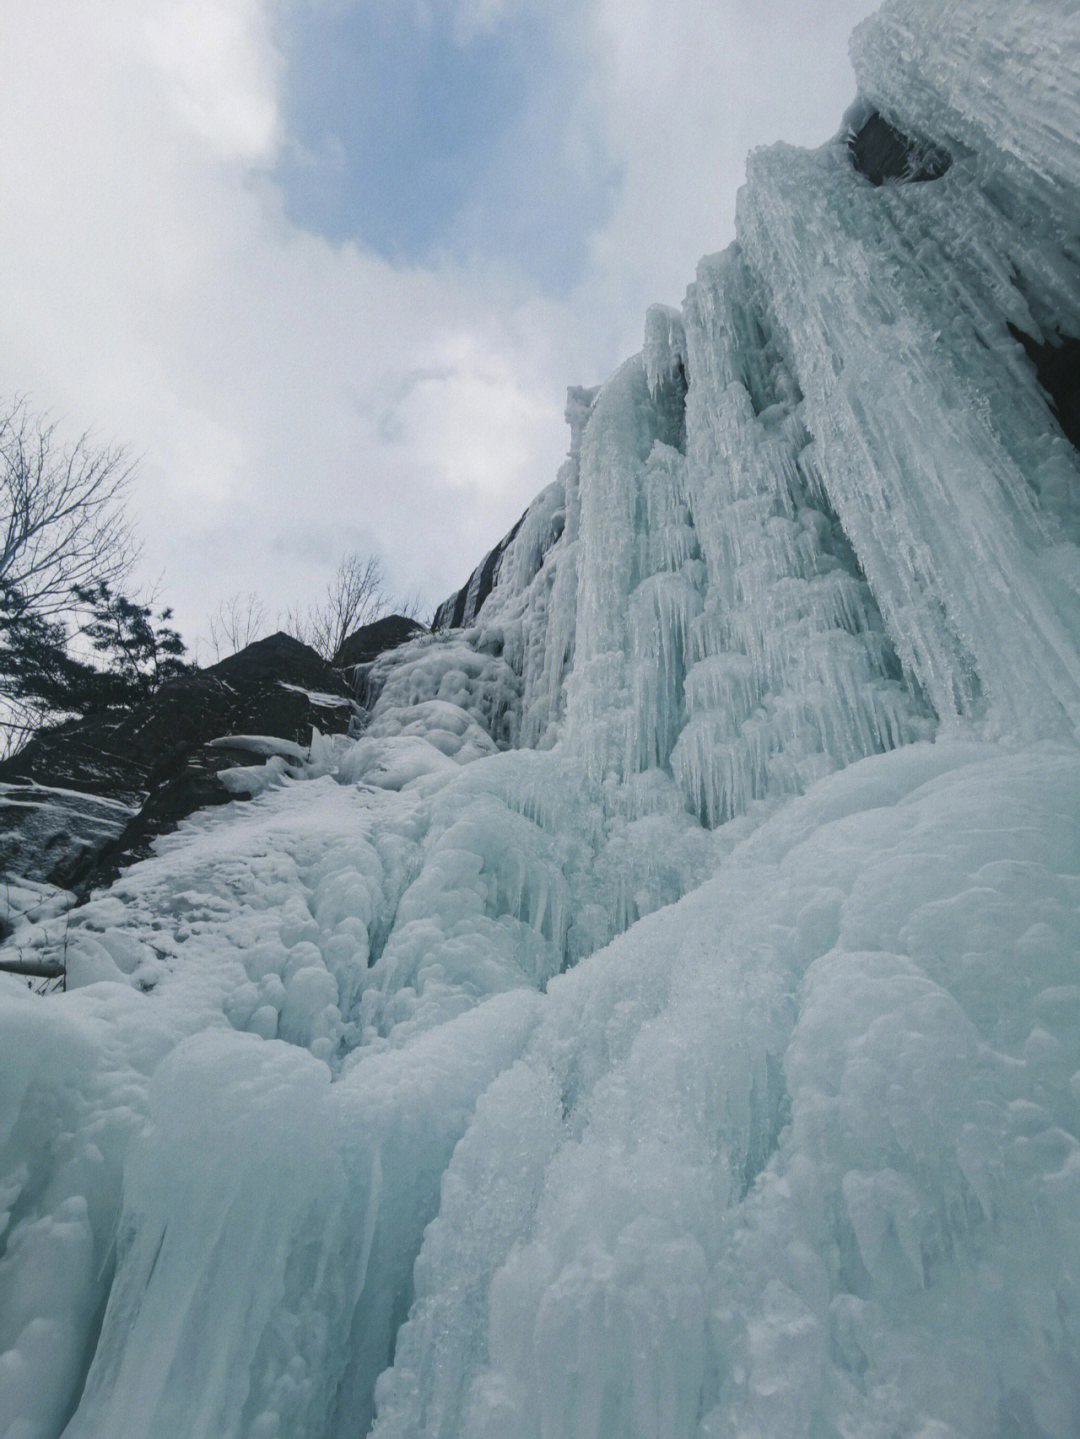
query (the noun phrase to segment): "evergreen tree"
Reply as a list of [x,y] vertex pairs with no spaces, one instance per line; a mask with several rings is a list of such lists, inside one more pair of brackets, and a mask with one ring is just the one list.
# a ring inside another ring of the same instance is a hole
[[[0,692],[29,713],[68,712],[82,709],[97,671],[68,654],[66,629],[61,621],[45,619],[31,607],[19,591],[0,584]],[[77,694],[81,703],[72,703]]]
[[0,583],[0,695],[18,721],[21,731],[33,730],[50,718],[74,715],[85,717],[112,709],[131,706],[152,695],[167,681],[189,671],[182,639],[169,623],[171,611],[166,609],[154,615],[150,606],[133,601],[100,580],[89,586],[76,586],[72,592],[75,605],[82,608],[85,618],[74,634],[85,638],[100,661],[96,665],[71,653],[71,637],[62,621],[43,617],[17,590]]
[[113,590],[103,579],[88,587],[76,586],[73,591],[76,601],[90,613],[80,632],[90,640],[93,649],[105,662],[106,671],[114,680],[119,703],[134,703],[153,694],[168,680],[187,672],[192,668],[183,658],[186,651],[182,638],[170,624],[173,612],[167,607],[154,616],[150,605],[136,602]]

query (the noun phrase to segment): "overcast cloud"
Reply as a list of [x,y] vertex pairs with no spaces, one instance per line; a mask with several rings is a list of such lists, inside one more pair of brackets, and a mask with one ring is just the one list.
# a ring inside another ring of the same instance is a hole
[[346,549],[378,552],[398,595],[418,589],[431,604],[453,589],[555,471],[565,449],[564,386],[597,382],[638,346],[646,304],[679,302],[700,255],[728,244],[747,149],[779,139],[816,145],[834,132],[853,93],[845,41],[874,0],[379,0],[42,0],[6,14],[0,60],[0,394],[22,393],[74,429],[125,442],[141,462],[133,504],[146,545],[141,580],[160,584],[190,642],[227,593],[257,589],[274,612],[317,591]]

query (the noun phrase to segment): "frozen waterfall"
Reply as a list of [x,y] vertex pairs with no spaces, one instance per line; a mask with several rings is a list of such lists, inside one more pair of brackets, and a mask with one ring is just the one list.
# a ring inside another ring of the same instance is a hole
[[779,145],[751,156],[733,247],[702,261],[681,309],[650,309],[641,350],[600,387],[568,392],[569,452],[556,476],[434,632],[379,657],[364,678],[370,720],[359,739],[319,737],[292,764],[245,765],[234,787],[254,797],[193,816],[106,890],[67,910],[62,896],[7,941],[22,954],[63,955],[70,989],[43,997],[0,975],[0,1439],[817,1439],[1077,1439],[1080,1414],[1080,464],[1061,398],[1038,363],[1080,337],[1080,7],[1072,0],[889,0],[852,40],[860,97],[835,140],[814,153]]

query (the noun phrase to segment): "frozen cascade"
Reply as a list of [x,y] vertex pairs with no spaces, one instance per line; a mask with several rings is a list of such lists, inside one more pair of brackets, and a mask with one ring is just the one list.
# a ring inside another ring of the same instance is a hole
[[1033,1],[1007,9],[991,0],[949,4],[933,15],[912,0],[890,0],[877,15],[859,27],[852,38],[852,56],[862,94],[899,118],[913,134],[972,153],[997,184],[1007,176],[1018,194],[1039,198],[1041,211],[1025,217],[1046,234],[1046,219],[1058,222],[1057,240],[1076,255],[1076,192],[1080,182],[1080,97],[1069,73],[1080,39],[1080,13],[1075,5]]
[[[567,392],[570,449],[556,477],[443,612],[442,627],[378,658],[363,676],[364,733],[290,748],[254,736],[227,783],[250,799],[194,815],[110,887],[65,913],[62,895],[14,931],[8,948],[66,960],[69,992],[43,997],[0,975],[0,1439],[1008,1439],[1075,1439],[1080,1408],[1080,695],[1080,473],[1028,353],[1080,335],[1080,8],[1047,0],[889,1],[852,41],[861,95],[834,142],[811,154],[780,145],[751,157],[734,247],[702,261],[682,308],[648,311],[642,350],[601,387]],[[883,184],[860,172],[853,132],[882,140]]]
[[[1080,716],[1076,646],[1080,630],[1077,455],[1047,418],[1047,403],[1010,325],[1038,339],[1051,332],[1080,335],[1080,256],[1075,182],[1078,148],[1076,132],[1047,146],[1044,165],[1018,171],[1018,159],[1043,129],[1033,118],[1032,84],[1045,82],[1049,116],[1061,124],[1059,95],[1074,94],[1073,51],[1060,44],[1058,6],[1034,5],[988,25],[988,7],[945,6],[942,34],[922,7],[890,3],[853,48],[858,72],[873,98],[888,55],[902,57],[882,98],[902,126],[908,120],[896,84],[916,52],[936,54],[911,89],[911,130],[956,152],[951,168],[934,183],[869,187],[838,144],[810,154],[782,146],[752,155],[738,211],[740,243],[772,299],[805,399],[806,425],[815,437],[823,484],[858,557],[905,665],[920,682],[940,716],[986,710],[1010,734],[1072,730]],[[970,15],[988,66],[958,81],[952,27],[963,28]],[[1039,21],[1054,37],[1021,85],[1011,65],[1026,52]],[[1012,57],[1000,78],[988,65],[1008,50]],[[1020,23],[1030,35],[1016,51],[1010,48]],[[969,91],[974,83],[988,102],[983,110]],[[1071,211],[1061,195],[1071,172]],[[964,109],[964,122],[953,120],[953,103]],[[993,85],[971,76],[995,74]]]
[[736,248],[703,263],[687,300],[691,385],[688,402],[690,500],[705,561],[704,604],[692,634],[694,663],[685,682],[688,716],[673,758],[675,771],[696,812],[710,825],[744,812],[753,799],[804,789],[811,780],[858,757],[927,736],[932,722],[918,695],[901,684],[899,666],[873,598],[823,492],[814,445],[803,421],[804,403],[761,291]]
[[[658,584],[657,549],[669,524],[677,520],[684,459],[659,437],[665,409],[650,393],[644,361],[640,355],[627,362],[599,394],[586,429],[581,462],[580,543],[574,666],[567,682],[567,728],[573,745],[584,753],[587,773],[595,781],[624,779],[649,767],[638,735],[659,726],[671,730],[673,715],[639,715],[636,702],[645,681],[635,660],[676,668],[664,690],[677,700],[683,635],[699,600],[693,584]],[[649,530],[650,508],[661,508],[659,534]],[[650,645],[649,619],[655,618],[657,647]],[[662,743],[659,734],[648,733],[654,747]]]

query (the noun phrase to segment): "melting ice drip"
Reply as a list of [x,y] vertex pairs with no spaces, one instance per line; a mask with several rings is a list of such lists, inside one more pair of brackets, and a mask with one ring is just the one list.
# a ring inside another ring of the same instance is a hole
[[1080,9],[1040,0],[936,6],[893,0],[854,37],[861,98],[835,142],[810,155],[780,146],[752,157],[734,248],[703,261],[681,311],[650,310],[643,349],[600,389],[569,392],[570,456],[450,613],[467,622],[383,656],[367,676],[372,718],[360,741],[314,739],[299,784],[271,764],[236,778],[255,799],[195,817],[113,886],[64,918],[23,927],[11,943],[65,952],[73,987],[63,998],[0,990],[0,1437],[25,1439],[712,1439],[723,1436],[1075,1439],[1080,1400],[1080,1006],[1079,467],[1033,366],[1080,330]]

